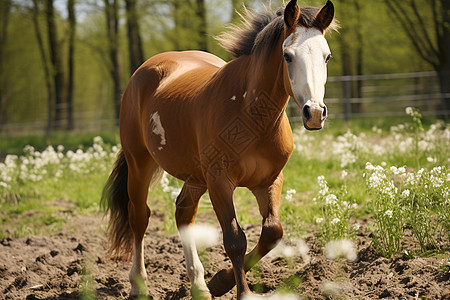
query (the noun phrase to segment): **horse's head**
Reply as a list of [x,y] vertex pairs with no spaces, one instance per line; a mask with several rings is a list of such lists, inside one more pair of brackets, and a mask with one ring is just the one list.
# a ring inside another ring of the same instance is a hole
[[[325,93],[325,85],[327,78],[327,63],[331,57],[331,53],[327,42],[324,36],[325,30],[329,27],[333,20],[334,14],[334,7],[331,1],[327,1],[326,5],[311,16],[312,7],[304,8],[300,9],[297,5],[296,0],[292,0],[286,7],[284,13],[285,39],[283,43],[283,52],[287,67],[290,86],[287,88],[291,96],[300,102],[302,106],[302,115],[305,128],[309,130],[317,130],[322,128],[327,115],[327,108],[323,101]],[[305,9],[305,14],[301,13]]]

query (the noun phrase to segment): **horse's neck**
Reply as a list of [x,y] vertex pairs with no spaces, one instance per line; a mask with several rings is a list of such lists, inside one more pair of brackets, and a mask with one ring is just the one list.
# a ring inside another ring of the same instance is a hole
[[268,120],[267,126],[272,127],[276,125],[283,114],[287,104],[289,96],[285,88],[285,81],[284,71],[285,66],[280,45],[280,50],[276,47],[273,52],[268,55],[260,54],[250,58],[251,61],[248,68],[247,74],[248,84],[247,91],[253,93],[255,97],[250,97],[246,99],[247,105],[248,106],[267,115],[266,117]]

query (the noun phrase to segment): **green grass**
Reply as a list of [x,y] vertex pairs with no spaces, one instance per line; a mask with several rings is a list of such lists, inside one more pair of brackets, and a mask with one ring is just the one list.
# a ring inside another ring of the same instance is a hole
[[[324,176],[328,183],[329,193],[339,195],[340,201],[355,203],[359,206],[345,217],[350,224],[363,217],[371,219],[375,214],[368,203],[377,198],[369,191],[364,176],[367,161],[375,165],[404,167],[411,172],[417,172],[421,167],[430,170],[438,165],[448,168],[449,142],[445,135],[445,124],[432,131],[427,131],[435,121],[431,118],[421,120],[426,133],[416,133],[410,116],[405,118],[369,119],[355,119],[350,122],[339,120],[330,120],[325,129],[315,132],[299,131],[300,124],[294,126],[296,148],[284,170],[284,182],[280,213],[287,238],[305,236],[313,231],[318,234],[323,230],[322,225],[316,223],[317,218],[324,218],[324,212],[330,213],[328,219],[333,221],[336,211],[324,210],[324,203],[313,199],[318,197],[320,190],[317,180],[318,176]],[[13,236],[21,236],[32,233],[56,232],[65,222],[64,213],[87,214],[99,211],[98,204],[104,184],[115,160],[113,156],[91,159],[83,165],[69,158],[67,151],[81,149],[82,155],[92,156],[98,150],[92,149],[94,134],[55,134],[50,138],[53,145],[64,145],[63,157],[58,165],[49,164],[43,168],[47,173],[42,179],[35,182],[20,177],[20,171],[14,173],[10,189],[2,189],[0,181],[0,237]],[[150,188],[148,205],[153,209],[164,213],[163,229],[168,233],[176,233],[175,217],[174,219],[176,190],[181,188],[184,183],[169,176],[166,191],[161,185]],[[261,222],[257,203],[252,193],[246,189],[239,188],[233,193],[239,224],[256,224]],[[7,154],[15,154],[33,160],[31,153],[25,154],[21,150],[28,144],[32,144],[37,151],[43,151],[49,143],[44,137],[9,137],[1,141],[0,156],[5,158]],[[202,198],[199,208],[197,222],[217,224],[207,192]],[[99,144],[105,153],[111,153],[111,146],[119,143],[117,131],[100,134],[104,140]],[[448,233],[448,214],[440,222],[445,225]],[[69,170],[59,177],[55,176],[59,169]],[[18,158],[17,165],[23,164],[22,158]],[[400,128],[395,131],[390,130],[393,125]],[[288,196],[289,190],[295,190],[294,194]],[[399,127],[399,123],[411,125]],[[32,164],[30,173],[36,168]],[[420,144],[423,149],[416,148]]]

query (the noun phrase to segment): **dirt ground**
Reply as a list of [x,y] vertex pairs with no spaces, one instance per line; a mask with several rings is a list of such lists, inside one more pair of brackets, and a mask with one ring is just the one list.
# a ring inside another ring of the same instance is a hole
[[[82,295],[82,291],[89,291],[89,286],[98,299],[119,299],[128,298],[129,287],[128,278],[130,263],[112,261],[105,256],[106,239],[102,228],[104,224],[100,215],[71,216],[61,233],[49,235],[29,236],[12,239],[4,239],[0,241],[0,299],[79,299]],[[300,257],[290,262],[280,258],[266,257],[259,263],[256,271],[249,272],[248,279],[251,288],[268,293],[273,292],[277,286],[296,286],[296,293],[300,299],[450,299],[449,254],[438,257],[417,257],[411,260],[405,257],[389,260],[376,255],[369,237],[361,230],[357,238],[359,259],[355,262],[347,262],[343,260],[332,261],[324,257],[322,249],[318,247],[316,238],[311,235],[305,240],[310,249],[311,263],[305,264]],[[186,275],[182,246],[178,235],[167,235],[161,229],[163,222],[163,212],[155,212],[152,217],[145,241],[145,264],[149,277],[147,283],[150,292],[154,299],[190,299],[188,279]],[[231,266],[222,246],[218,245],[199,254],[204,264],[207,283],[218,270]],[[254,245],[259,235],[260,226],[243,225],[250,246]],[[235,299],[234,290],[217,299]],[[299,276],[303,281],[296,280]]]

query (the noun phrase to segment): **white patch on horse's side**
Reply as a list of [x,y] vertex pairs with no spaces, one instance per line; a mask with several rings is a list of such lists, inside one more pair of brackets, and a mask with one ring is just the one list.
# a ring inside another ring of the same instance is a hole
[[[160,136],[161,140],[160,143],[161,145],[165,145],[166,143],[165,133],[164,128],[163,128],[161,123],[160,116],[158,113],[159,112],[156,112],[152,114],[151,118],[152,128],[152,132],[157,135]],[[162,147],[159,147],[158,150],[162,150]]]
[[245,98],[247,94],[247,91],[245,91],[244,95],[243,93],[243,98]]
[[231,97],[230,100],[235,101],[236,100],[236,96],[235,95]]

